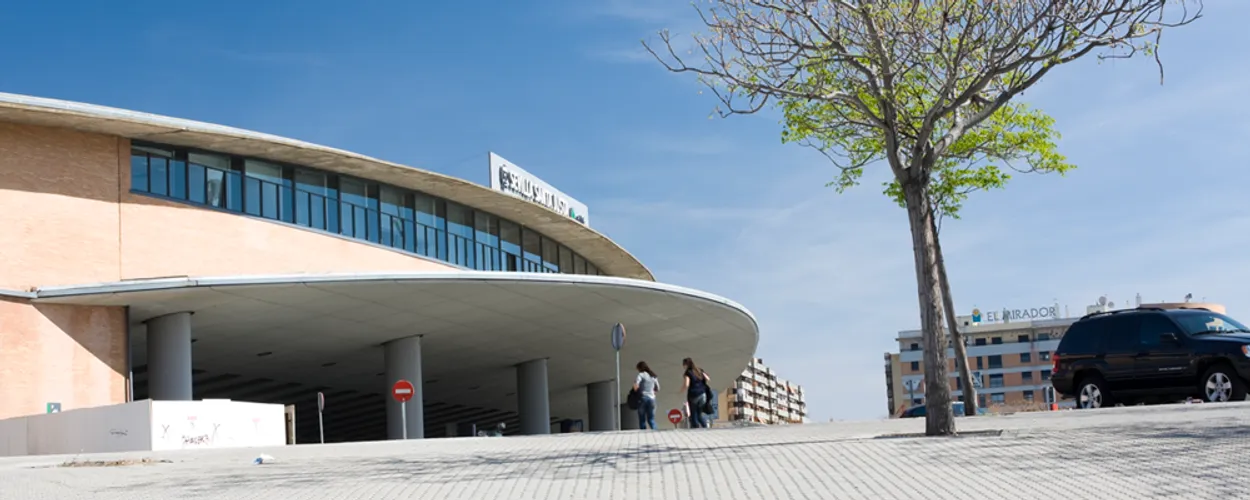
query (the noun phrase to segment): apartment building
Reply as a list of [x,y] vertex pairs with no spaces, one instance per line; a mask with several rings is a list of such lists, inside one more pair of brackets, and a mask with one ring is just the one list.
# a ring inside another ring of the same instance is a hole
[[[967,353],[980,406],[1016,411],[1041,410],[1053,402],[1062,408],[1075,406],[1073,400],[1052,401],[1053,395],[1049,381],[1052,368],[1051,357],[1066,329],[1080,317],[1062,317],[1057,304],[1034,308],[983,312],[975,308],[970,315],[956,317],[965,338]],[[906,330],[897,335],[899,351],[884,355],[888,413],[895,418],[906,408],[924,403],[924,353],[920,330]],[[954,364],[954,349],[947,347],[947,370],[953,398],[963,401],[963,387]],[[1177,303],[1142,304],[1138,300],[1139,307],[1204,307],[1223,312],[1223,306],[1217,304]],[[1100,299],[1099,304],[1085,307],[1085,314],[1114,309],[1114,303]]]
[[778,377],[772,369],[763,364],[762,359],[754,358],[734,383],[733,388],[727,390],[718,399],[719,413],[723,420],[731,422],[747,422],[765,424],[795,424],[807,422],[807,410],[804,392],[801,386]]

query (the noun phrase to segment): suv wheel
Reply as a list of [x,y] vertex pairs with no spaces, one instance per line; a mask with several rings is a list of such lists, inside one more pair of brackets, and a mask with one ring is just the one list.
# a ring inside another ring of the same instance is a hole
[[1247,391],[1245,382],[1239,377],[1234,369],[1228,365],[1220,364],[1209,369],[1204,376],[1201,389],[1204,401],[1213,402],[1242,401],[1246,399]]
[[1077,406],[1082,409],[1095,409],[1114,405],[1109,393],[1106,388],[1106,384],[1100,376],[1096,375],[1092,375],[1082,379],[1078,385]]

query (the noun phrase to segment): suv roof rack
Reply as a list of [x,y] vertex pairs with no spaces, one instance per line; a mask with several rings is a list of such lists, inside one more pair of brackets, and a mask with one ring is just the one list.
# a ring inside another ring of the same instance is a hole
[[1087,314],[1078,319],[1078,321],[1100,316],[1142,311],[1164,311],[1164,308],[1154,307],[1139,306],[1131,309],[1124,309],[1108,311],[1100,311]]

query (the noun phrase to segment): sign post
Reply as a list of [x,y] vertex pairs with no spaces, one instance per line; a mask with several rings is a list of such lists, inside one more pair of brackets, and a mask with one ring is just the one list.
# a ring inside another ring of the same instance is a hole
[[673,408],[668,413],[668,417],[669,421],[673,424],[675,429],[682,420],[682,413],[679,409]]
[[613,413],[615,417],[615,430],[621,430],[620,401],[620,351],[625,341],[626,334],[625,327],[619,322],[612,328],[611,341],[615,354],[616,374],[614,378],[615,383],[614,402],[615,411]]
[[400,379],[392,386],[392,395],[394,399],[401,403],[401,407],[402,439],[407,440],[407,435],[406,403],[413,397],[415,389],[412,383],[404,379]]
[[318,417],[320,440],[321,444],[325,444],[324,437],[324,426],[322,414],[323,414],[325,407],[325,397],[323,392],[317,392],[318,413]]

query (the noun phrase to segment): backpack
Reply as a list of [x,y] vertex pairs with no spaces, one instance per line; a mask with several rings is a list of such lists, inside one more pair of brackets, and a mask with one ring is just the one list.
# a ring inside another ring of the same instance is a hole
[[630,409],[637,410],[641,405],[641,400],[642,396],[636,389],[631,388],[627,396],[626,401],[627,407]]

